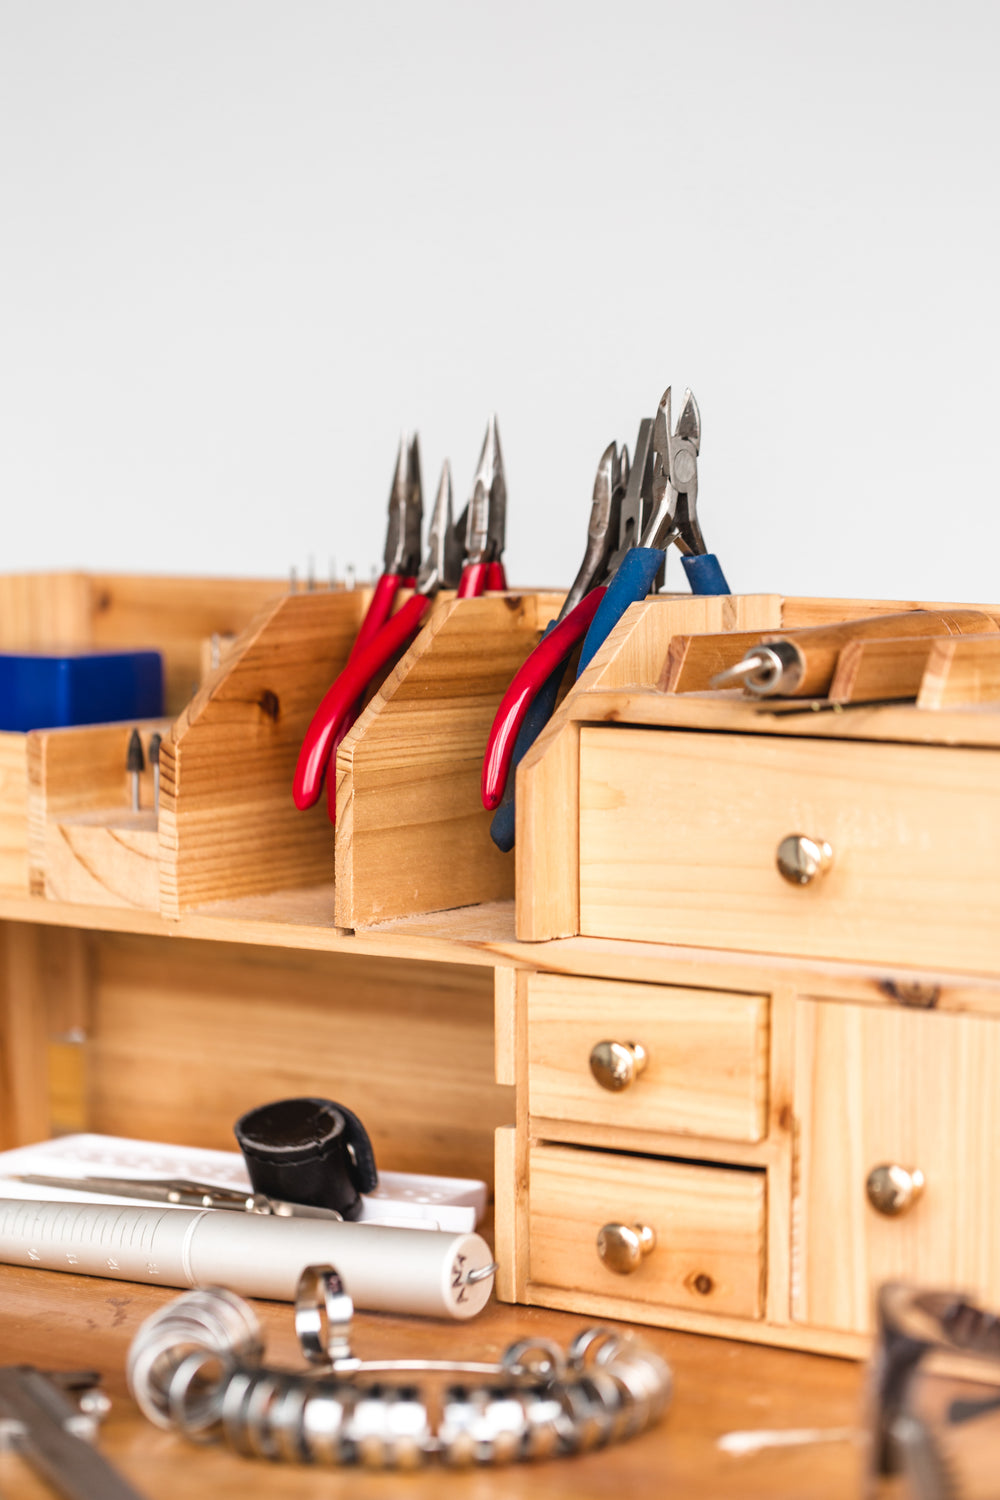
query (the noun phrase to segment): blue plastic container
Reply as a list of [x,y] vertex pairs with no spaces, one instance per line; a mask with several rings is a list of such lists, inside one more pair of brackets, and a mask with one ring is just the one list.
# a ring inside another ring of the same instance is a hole
[[160,653],[153,651],[99,651],[83,650],[79,652],[40,653],[0,652],[0,730],[17,731],[163,717],[163,665]]

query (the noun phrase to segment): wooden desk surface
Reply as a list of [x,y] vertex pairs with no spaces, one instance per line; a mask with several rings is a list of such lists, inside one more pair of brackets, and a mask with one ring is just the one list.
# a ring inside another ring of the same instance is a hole
[[[766,1496],[773,1500],[832,1500],[861,1495],[862,1452],[849,1442],[765,1452],[742,1458],[717,1451],[717,1438],[734,1429],[853,1426],[860,1418],[865,1368],[855,1363],[658,1330],[639,1330],[674,1366],[675,1398],[660,1427],[630,1442],[579,1458],[512,1467],[450,1472],[434,1466],[414,1475],[276,1465],[235,1456],[221,1447],[199,1447],[149,1425],[131,1401],[123,1378],[126,1350],[140,1322],[176,1294],[165,1289],[0,1266],[0,1363],[30,1362],[49,1369],[96,1368],[114,1404],[101,1432],[100,1448],[150,1500],[252,1499],[258,1495],[284,1500],[317,1500],[321,1496],[467,1496],[479,1500],[524,1496],[569,1497],[670,1496],[675,1500],[697,1497]],[[354,1348],[363,1357],[403,1356],[497,1358],[507,1344],[529,1333],[566,1342],[585,1320],[569,1314],[494,1304],[468,1325],[359,1313],[355,1326]],[[266,1331],[268,1361],[291,1366],[300,1364],[289,1305],[257,1302],[256,1308]],[[0,1494],[7,1500],[51,1500],[51,1492],[32,1477],[16,1454],[0,1453]]]

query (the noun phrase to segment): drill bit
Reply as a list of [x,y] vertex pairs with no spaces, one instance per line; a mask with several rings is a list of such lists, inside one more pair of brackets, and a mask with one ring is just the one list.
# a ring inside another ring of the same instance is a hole
[[140,735],[137,729],[133,729],[128,744],[126,762],[126,768],[131,784],[131,806],[134,813],[140,810],[140,776],[145,767],[145,762]]
[[153,772],[154,810],[158,812],[160,789],[160,771],[159,758],[162,739],[160,733],[153,733],[149,743],[149,759]]

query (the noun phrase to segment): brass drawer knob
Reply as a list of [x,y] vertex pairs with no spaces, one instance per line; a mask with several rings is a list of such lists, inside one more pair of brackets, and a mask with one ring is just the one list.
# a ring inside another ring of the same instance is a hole
[[812,839],[802,834],[792,834],[784,838],[779,845],[776,856],[778,869],[783,878],[793,884],[805,886],[828,871],[833,861],[833,850],[829,843]]
[[871,1169],[866,1181],[866,1192],[870,1203],[876,1211],[886,1216],[898,1216],[908,1211],[920,1197],[925,1184],[924,1173],[918,1168],[907,1169],[897,1164],[881,1164]]
[[589,1060],[591,1072],[599,1085],[609,1091],[618,1092],[628,1088],[645,1068],[649,1058],[641,1043],[604,1040],[592,1047]]
[[655,1248],[656,1240],[655,1232],[651,1227],[640,1224],[628,1225],[620,1223],[610,1223],[603,1226],[597,1235],[597,1253],[603,1264],[612,1271],[624,1275],[631,1274],[637,1270],[645,1257]]

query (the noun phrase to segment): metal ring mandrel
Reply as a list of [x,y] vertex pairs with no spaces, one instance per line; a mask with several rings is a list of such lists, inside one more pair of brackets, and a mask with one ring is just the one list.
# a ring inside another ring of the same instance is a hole
[[792,641],[780,640],[751,647],[740,661],[711,679],[711,687],[716,688],[742,686],[750,696],[763,697],[794,693],[802,679],[804,667],[802,653]]

